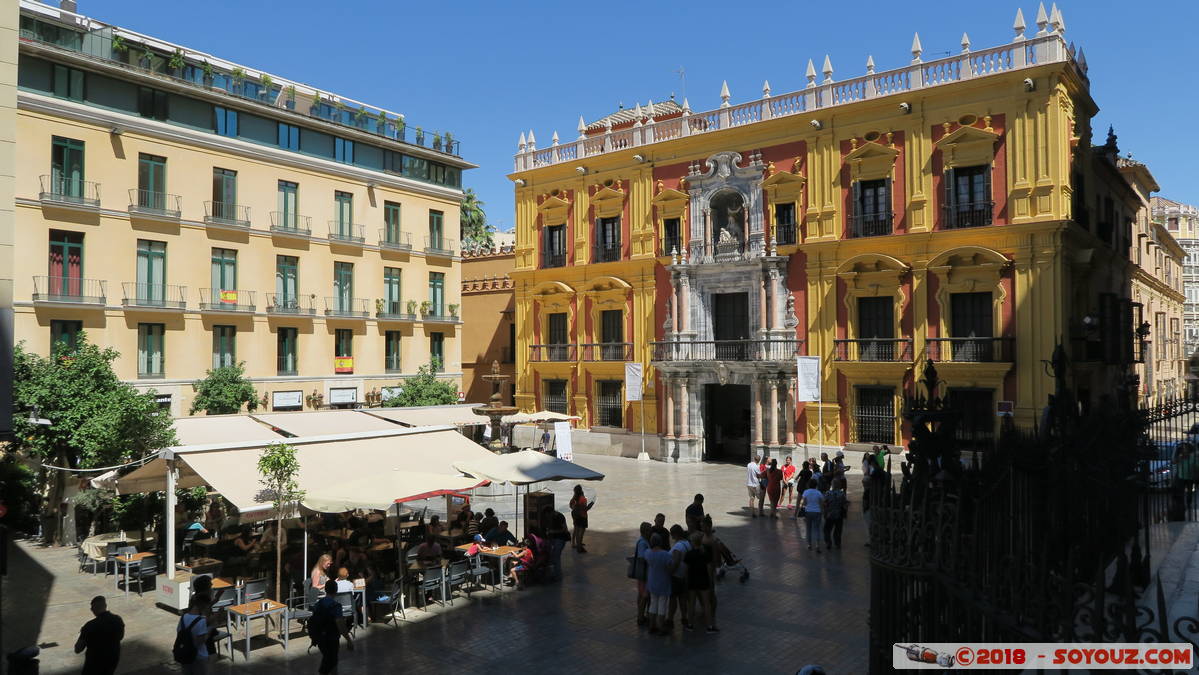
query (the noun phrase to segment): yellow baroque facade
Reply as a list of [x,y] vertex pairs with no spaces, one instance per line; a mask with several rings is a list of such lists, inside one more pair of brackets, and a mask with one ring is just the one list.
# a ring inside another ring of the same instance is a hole
[[[619,359],[649,362],[658,439],[653,456],[675,462],[818,453],[822,450],[904,444],[910,439],[900,412],[926,362],[936,363],[943,395],[962,413],[959,435],[967,446],[989,446],[1005,416],[1026,428],[1035,427],[1055,384],[1045,365],[1060,344],[1070,362],[1069,377],[1084,407],[1132,400],[1145,343],[1143,309],[1132,300],[1132,226],[1142,201],[1117,167],[1117,137],[1092,145],[1093,102],[1086,63],[1063,38],[1064,26],[1048,21],[1005,45],[925,62],[917,39],[909,65],[838,82],[826,60],[821,81],[810,63],[806,89],[777,96],[764,84],[762,98],[734,105],[726,85],[719,107],[701,113],[673,100],[620,111],[579,127],[578,139],[538,149],[533,134],[522,135],[513,171],[517,208],[517,404],[524,409],[552,407],[579,415],[588,437],[607,433],[600,416],[618,392]],[[818,400],[801,401],[796,356],[820,356]],[[602,315],[601,298],[624,311],[624,333]],[[621,437],[598,450],[634,454]],[[612,359],[584,359],[587,346]],[[632,342],[632,352],[607,348]]]

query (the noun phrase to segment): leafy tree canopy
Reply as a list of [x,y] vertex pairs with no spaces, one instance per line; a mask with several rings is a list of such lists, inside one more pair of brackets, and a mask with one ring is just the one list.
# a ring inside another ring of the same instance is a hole
[[244,375],[244,361],[232,366],[227,366],[208,370],[204,380],[193,382],[193,390],[197,392],[190,409],[190,414],[195,414],[201,410],[210,415],[239,413],[243,404],[252,412],[257,409],[258,401],[257,393],[254,387]]
[[[300,467],[295,447],[285,443],[272,443],[262,450],[257,466],[260,476],[260,483],[263,487],[261,499],[272,502],[277,522],[277,542],[282,542],[282,511],[283,507],[301,500],[305,494],[297,482]],[[282,598],[281,591],[281,560],[283,549],[282,545],[276,545],[276,574],[275,595],[276,599]]]
[[436,359],[420,367],[417,376],[405,379],[398,395],[385,399],[382,404],[387,407],[405,407],[439,405],[449,404],[458,402],[457,389],[453,382],[437,379],[436,374],[441,368],[440,362]]
[[[60,346],[49,358],[25,351],[23,343],[16,345],[14,357],[14,415],[15,447],[35,457],[80,468],[108,466],[143,457],[152,452],[177,443],[170,416],[161,413],[153,392],[144,393],[119,380],[111,366],[119,354],[111,348],[103,349],[89,342],[85,334],[80,332],[75,347]],[[29,423],[30,411],[36,407],[39,416],[50,421],[50,426]]]
[[460,208],[460,234],[463,246],[481,246],[492,247],[494,228],[488,225],[483,202],[479,200],[472,188],[465,188]]

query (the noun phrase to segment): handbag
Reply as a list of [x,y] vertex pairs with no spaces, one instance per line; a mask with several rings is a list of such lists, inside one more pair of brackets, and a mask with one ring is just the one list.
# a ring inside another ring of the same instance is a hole
[[645,560],[636,555],[636,546],[635,544],[634,555],[626,558],[628,564],[627,573],[627,578],[633,579],[644,580],[646,576]]

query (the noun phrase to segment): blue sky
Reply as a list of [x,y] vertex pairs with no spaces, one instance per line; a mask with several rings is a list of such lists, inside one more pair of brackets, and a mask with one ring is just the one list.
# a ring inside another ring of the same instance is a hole
[[[927,60],[958,51],[963,31],[978,49],[1009,41],[1016,7],[1022,7],[1032,35],[1037,4],[929,1],[887,2],[812,2],[805,0],[767,2],[429,2],[209,0],[201,4],[132,0],[80,0],[80,13],[214,54],[405,114],[410,124],[450,131],[462,141],[463,156],[481,167],[466,173],[463,181],[484,199],[491,222],[509,230],[513,223],[513,188],[507,178],[520,132],[533,129],[542,148],[556,129],[563,140],[573,139],[579,115],[591,121],[625,104],[687,96],[695,111],[717,107],[722,79],[728,81],[734,104],[759,97],[766,78],[776,94],[802,88],[808,58],[819,67],[829,53],[837,80],[863,75],[868,54],[881,71],[908,64],[913,33],[919,31]],[[1199,185],[1193,165],[1199,144],[1192,129],[1199,115],[1199,93],[1194,83],[1199,50],[1190,30],[1199,23],[1199,2],[1192,1],[1068,1],[1060,4],[1069,39],[1086,49],[1093,95],[1101,109],[1094,123],[1098,142],[1113,123],[1123,151],[1148,164],[1166,197],[1199,205]]]

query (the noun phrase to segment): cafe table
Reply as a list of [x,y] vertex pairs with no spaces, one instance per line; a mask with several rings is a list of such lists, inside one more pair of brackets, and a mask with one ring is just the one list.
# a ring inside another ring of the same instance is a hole
[[259,600],[229,607],[226,613],[227,627],[231,641],[236,634],[235,630],[245,630],[245,657],[248,662],[250,653],[250,645],[251,623],[253,619],[260,618],[264,619],[264,637],[270,633],[266,620],[270,616],[281,615],[279,632],[282,636],[285,651],[288,645],[288,632],[285,627],[287,605],[271,600]]
[[[504,546],[499,546],[492,548],[486,548],[480,547],[478,554],[497,560],[498,568],[498,572],[497,579],[502,579],[504,575],[504,565],[506,560],[520,550],[520,547]],[[469,549],[472,544],[464,544],[454,548],[459,551],[465,554]]]
[[224,578],[213,577],[212,582],[213,593],[214,600],[219,600],[230,588],[234,594],[233,605],[241,605],[244,594],[244,585],[239,585]]
[[156,556],[151,552],[140,552],[134,554],[122,556],[116,556],[114,559],[118,567],[118,571],[114,578],[114,590],[119,590],[119,585],[122,575],[124,576],[125,586],[125,594],[128,598],[129,572],[132,567],[140,567],[141,561],[147,558]]

